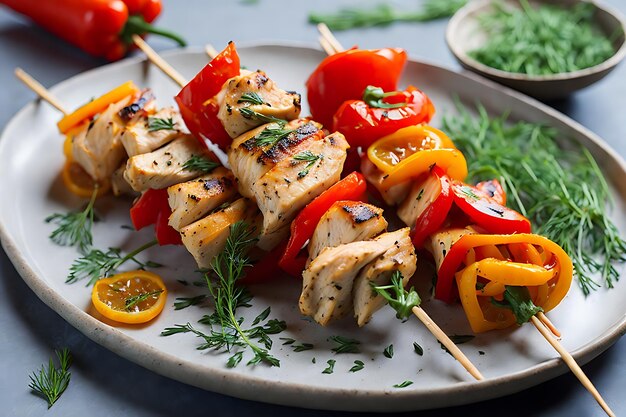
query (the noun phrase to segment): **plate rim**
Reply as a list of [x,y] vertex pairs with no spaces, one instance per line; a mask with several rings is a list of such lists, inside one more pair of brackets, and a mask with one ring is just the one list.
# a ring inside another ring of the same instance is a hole
[[[18,273],[38,298],[70,324],[90,339],[111,351],[158,374],[207,390],[240,398],[288,406],[350,411],[404,411],[461,405],[508,395],[525,389],[567,372],[568,368],[558,357],[547,360],[520,371],[480,381],[465,381],[447,386],[416,391],[383,389],[375,390],[360,390],[353,388],[330,388],[309,386],[305,384],[270,380],[250,374],[234,374],[226,368],[207,368],[162,351],[145,342],[136,339],[98,320],[64,298],[39,277],[22,254],[0,216],[0,243]],[[458,71],[422,58],[409,58],[410,62],[426,65],[467,78],[490,89],[494,89],[536,108],[577,131],[613,160],[626,173],[626,161],[597,135],[574,120],[552,108],[532,98],[467,71]],[[626,312],[623,317],[611,326],[610,330],[571,353],[581,366],[602,353],[626,333]],[[85,71],[58,83],[49,89],[53,92],[68,83],[104,69],[136,65],[147,61],[144,56],[136,56]],[[240,42],[239,49],[274,47],[302,49],[323,53],[320,49],[307,42]],[[0,135],[0,153],[6,140],[7,132],[39,104],[41,100],[35,99],[18,111],[8,122]],[[163,57],[203,53],[201,48],[193,47],[160,52]],[[450,394],[455,394],[457,401],[450,401]],[[228,379],[227,385],[221,382]],[[421,401],[427,399],[428,405]]]

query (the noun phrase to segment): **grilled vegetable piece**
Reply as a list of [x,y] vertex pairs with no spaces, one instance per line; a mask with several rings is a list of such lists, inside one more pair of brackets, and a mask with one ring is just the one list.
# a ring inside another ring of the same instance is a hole
[[324,248],[340,246],[341,244],[372,239],[386,230],[388,224],[382,215],[383,210],[367,203],[351,201],[338,201],[332,205],[328,211],[324,214],[317,225],[308,245],[309,257],[309,262],[316,258]]
[[249,200],[244,198],[240,198],[228,206],[217,211],[181,229],[180,232],[184,246],[192,255],[196,261],[199,268],[209,268],[212,260],[215,256],[223,250],[226,240],[230,234],[230,226],[238,221],[243,220],[250,224],[256,224],[259,218],[257,209],[253,203]]
[[[288,92],[281,89],[262,71],[251,72],[243,70],[240,75],[228,80],[217,97],[219,108],[218,117],[230,137],[234,138],[251,129],[268,122],[267,117],[285,120],[292,120],[298,118],[301,110],[301,101],[300,94],[293,92]],[[262,114],[261,118],[255,115]]]
[[137,196],[140,194],[133,190],[124,177],[124,173],[126,169],[126,161],[124,161],[113,173],[110,180],[112,192],[116,196],[128,195],[133,196]]
[[417,259],[413,245],[409,236],[409,228],[400,229],[402,233],[402,237],[391,247],[379,257],[363,268],[355,279],[353,286],[353,300],[355,317],[359,326],[365,325],[371,318],[373,314],[385,304],[384,298],[372,290],[371,282],[378,286],[390,284],[392,275],[396,271],[400,271],[403,277],[403,286],[405,286],[415,272],[416,268]]
[[73,159],[96,181],[108,180],[125,158],[125,151],[120,139],[125,125],[116,113],[130,103],[131,96],[111,105],[87,126],[88,127],[73,137],[72,148]]
[[326,325],[331,319],[339,317],[345,314],[353,308],[353,281],[361,269],[399,243],[403,237],[408,237],[409,229],[402,229],[395,232],[385,233],[373,240],[348,243],[332,248],[326,248],[321,251],[320,255],[311,262],[303,274],[303,288],[299,302],[300,310],[302,314],[313,317],[315,321],[322,325]]
[[411,188],[411,181],[398,184],[388,188],[383,187],[382,183],[386,175],[384,172],[379,169],[371,162],[367,158],[363,158],[361,164],[361,171],[371,185],[373,185],[380,194],[387,205],[394,206],[400,204],[400,202],[404,201]]
[[145,113],[127,125],[125,130],[121,136],[121,140],[126,152],[130,157],[150,152],[170,142],[184,133],[184,124],[180,115],[174,108],[168,107],[160,110],[154,114]]
[[167,188],[169,205],[172,210],[172,214],[169,219],[169,225],[179,231],[183,227],[188,225],[198,220],[217,207],[231,200],[237,194],[236,183],[231,171],[223,167],[219,167],[208,174],[186,182],[171,186]]
[[174,140],[165,146],[155,151],[148,153],[134,156],[128,159],[126,169],[124,176],[127,181],[135,191],[144,191],[150,188],[155,189],[160,189],[189,180],[201,175],[201,172],[184,169],[184,165],[191,157],[204,154],[202,147],[196,139],[189,135],[184,135]]

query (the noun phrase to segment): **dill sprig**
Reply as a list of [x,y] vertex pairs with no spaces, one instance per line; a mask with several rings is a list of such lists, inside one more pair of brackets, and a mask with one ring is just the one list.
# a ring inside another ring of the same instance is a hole
[[593,23],[592,19],[595,9],[591,3],[581,2],[567,8],[551,5],[542,5],[536,8],[531,7],[527,0],[520,0],[520,7],[505,7],[502,3],[496,2],[492,12],[480,16],[479,20],[488,40],[483,46],[469,52],[470,56],[488,66],[505,71],[533,75],[548,75],[575,71],[599,64],[613,55],[615,51],[611,41]]
[[206,157],[201,155],[193,155],[190,159],[185,162],[182,168],[189,171],[196,171],[208,174],[221,165],[220,163],[213,161]]
[[398,10],[386,3],[382,3],[372,8],[364,8],[360,7],[344,8],[335,13],[329,14],[309,13],[309,22],[314,24],[325,23],[332,30],[338,31],[361,27],[385,26],[395,22],[421,22],[434,20],[451,16],[458,10],[466,4],[468,0],[426,0],[420,10],[416,11],[410,11]]
[[49,216],[44,221],[48,223],[53,222],[59,226],[52,232],[49,237],[53,242],[61,246],[76,246],[81,254],[87,254],[93,243],[93,238],[91,230],[94,222],[94,206],[98,191],[98,187],[95,187],[89,202],[84,210],[80,212],[70,213],[65,214],[55,213]]
[[40,370],[29,375],[30,379],[29,388],[36,394],[46,399],[49,408],[56,402],[67,388],[69,384],[71,376],[69,369],[71,365],[71,356],[69,351],[67,348],[55,351],[59,364],[58,369],[55,365],[52,358],[50,358],[47,368],[43,365]]
[[93,249],[89,252],[75,260],[70,267],[69,274],[65,282],[70,284],[86,278],[90,279],[86,286],[93,285],[98,279],[106,277],[116,272],[119,267],[128,261],[133,261],[141,269],[148,267],[156,268],[162,265],[151,261],[142,262],[136,259],[136,255],[158,243],[156,239],[143,245],[123,256],[120,248],[110,248],[105,252],[99,249]]
[[247,119],[254,119],[266,123],[276,123],[282,126],[284,126],[288,121],[281,119],[275,117],[262,114],[251,109],[246,107],[244,107],[239,109],[240,114]]
[[478,105],[478,116],[471,115],[468,109],[459,103],[457,107],[459,114],[444,116],[443,129],[454,139],[456,146],[466,155],[469,171],[468,182],[498,178],[506,191],[510,206],[530,218],[536,228],[534,232],[546,236],[562,247],[572,259],[579,285],[586,296],[601,285],[593,279],[592,275],[599,273],[606,286],[611,289],[620,276],[613,264],[626,262],[626,244],[615,224],[610,219],[606,210],[611,207],[611,195],[605,179],[596,162],[587,149],[573,142],[567,149],[559,145],[556,130],[540,124],[527,122],[508,123],[506,115],[495,118],[490,117],[484,107]]
[[316,155],[308,150],[299,153],[292,157],[296,161],[303,162],[307,162],[303,170],[298,173],[298,179],[305,177],[313,166],[319,159],[320,162],[323,158],[323,154]]
[[212,281],[210,273],[205,273],[205,281],[214,303],[215,311],[210,315],[204,316],[199,322],[210,326],[209,333],[202,332],[194,327],[189,323],[164,329],[161,335],[166,336],[183,333],[192,333],[205,341],[196,348],[202,350],[210,348],[230,352],[235,348],[240,348],[227,360],[226,367],[235,367],[242,361],[245,349],[250,349],[254,356],[246,364],[255,365],[262,362],[274,366],[280,366],[280,361],[269,353],[273,343],[269,335],[281,333],[286,327],[286,322],[275,319],[267,320],[264,325],[259,324],[268,318],[271,311],[269,307],[259,314],[252,322],[252,327],[247,329],[243,328],[244,319],[236,314],[239,307],[250,307],[251,296],[245,289],[237,285],[237,281],[244,276],[244,268],[251,266],[247,253],[256,241],[252,230],[243,220],[231,225],[231,231],[223,251],[215,257],[211,263],[211,269],[216,278]]
[[276,143],[290,135],[295,130],[291,129],[284,129],[282,125],[279,127],[268,127],[261,132],[253,139],[255,146],[260,147],[265,147],[272,148]]
[[243,94],[242,94],[238,100],[237,103],[246,103],[244,102],[250,103],[254,105],[261,105],[265,104],[263,99],[258,93],[254,92],[247,92]]
[[176,122],[174,122],[173,118],[164,118],[148,117],[148,129],[150,132],[162,130],[174,130]]
[[369,283],[374,291],[383,297],[396,312],[396,318],[406,321],[412,314],[413,307],[421,305],[421,300],[418,294],[412,286],[408,291],[404,287],[402,274],[398,271],[394,271],[391,278],[391,285],[378,286],[373,282]]

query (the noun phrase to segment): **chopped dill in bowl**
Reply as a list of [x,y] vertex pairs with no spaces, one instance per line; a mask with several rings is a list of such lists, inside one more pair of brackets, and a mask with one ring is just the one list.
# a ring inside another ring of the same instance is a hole
[[508,72],[523,73],[533,76],[548,75],[571,72],[595,66],[605,61],[616,52],[611,40],[593,23],[594,5],[586,2],[579,3],[569,9],[552,5],[530,6],[527,0],[520,0],[520,8],[507,8],[500,2],[494,3],[492,11],[479,17],[480,24],[488,40],[483,46],[468,52],[469,56],[490,67]]

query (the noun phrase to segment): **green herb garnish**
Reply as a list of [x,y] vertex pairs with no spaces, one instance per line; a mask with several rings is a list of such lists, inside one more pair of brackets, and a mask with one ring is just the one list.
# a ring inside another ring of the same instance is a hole
[[407,103],[406,102],[394,103],[388,103],[384,101],[385,98],[401,94],[401,92],[395,91],[385,93],[382,88],[369,85],[366,88],[363,94],[363,101],[369,106],[374,108],[391,109],[395,108],[406,107]]
[[495,118],[490,117],[484,107],[478,105],[478,116],[472,116],[467,108],[458,103],[459,115],[444,117],[443,128],[454,140],[456,145],[467,157],[469,174],[467,181],[471,183],[495,178],[499,179],[509,197],[508,204],[514,209],[529,218],[536,227],[535,233],[546,236],[564,249],[572,259],[580,287],[585,295],[600,286],[591,276],[598,272],[609,289],[620,276],[613,264],[626,261],[626,242],[621,238],[619,230],[609,218],[607,211],[611,206],[611,195],[605,179],[596,162],[587,149],[575,143],[569,148],[561,147],[557,142],[558,131],[540,124],[527,122],[507,123],[506,115]]
[[336,361],[332,359],[331,359],[327,361],[328,367],[323,370],[322,373],[325,374],[332,374],[334,371],[334,367],[336,363]]
[[346,8],[341,9],[339,12],[331,14],[325,14],[309,13],[309,23],[326,23],[331,30],[338,31],[361,27],[385,26],[395,22],[423,22],[451,16],[468,2],[465,0],[426,0],[423,5],[421,10],[417,11],[407,11],[397,10],[385,3],[382,3],[373,8],[364,8],[360,7]]
[[530,6],[527,0],[519,0],[520,8],[506,7],[503,3],[494,2],[493,11],[479,17],[481,26],[486,33],[487,41],[484,46],[469,52],[470,56],[488,66],[504,71],[534,75],[548,75],[575,71],[594,66],[603,62],[615,53],[612,43],[593,23],[592,18],[596,7],[591,3],[581,2],[566,8],[547,4],[534,8]]
[[394,388],[405,388],[413,384],[413,383],[414,382],[407,380],[403,382],[402,383],[393,385]]
[[423,355],[424,352],[422,347],[416,342],[414,342],[413,345],[415,353],[420,356],[424,356]]
[[304,169],[298,173],[298,178],[302,178],[306,176],[309,172],[311,167],[319,160],[321,161],[323,158],[323,154],[316,155],[311,152],[307,150],[299,153],[293,156],[293,159],[297,161],[302,161],[307,163]]
[[152,132],[162,130],[174,130],[176,122],[174,122],[173,118],[164,118],[148,117],[148,131]]
[[191,297],[176,297],[174,304],[174,309],[179,310],[195,305],[199,304],[204,301],[207,297],[207,295],[202,294],[197,296]]
[[540,307],[535,305],[532,301],[528,288],[519,286],[509,286],[507,285],[503,294],[503,300],[501,301],[495,300],[492,296],[491,303],[499,307],[511,309],[516,318],[516,321],[519,326],[527,322],[538,313],[544,310]]
[[283,126],[288,122],[286,120],[280,119],[272,116],[268,116],[250,109],[251,108],[244,107],[239,109],[240,114],[247,119],[254,119],[266,123],[276,123]]
[[71,365],[71,356],[68,349],[54,350],[60,366],[56,367],[51,357],[46,368],[43,364],[40,370],[29,375],[30,381],[29,388],[36,394],[46,399],[49,408],[56,402],[67,388],[69,384],[71,376],[69,369]]
[[330,349],[337,354],[344,353],[360,353],[360,350],[358,346],[362,343],[355,339],[347,338],[340,336],[332,336],[328,338],[337,344],[334,348]]
[[142,262],[136,259],[136,255],[158,243],[155,239],[122,256],[120,248],[109,248],[107,252],[97,249],[93,249],[89,252],[75,260],[70,267],[69,274],[65,282],[69,284],[74,283],[85,278],[89,279],[87,286],[92,285],[100,278],[104,278],[116,272],[119,267],[128,261],[133,261],[141,269],[148,267],[156,268],[162,265],[151,261]]
[[[402,274],[398,271],[395,270],[391,278],[391,284],[383,286],[376,286],[374,282],[370,283],[374,291],[383,297],[396,312],[396,317],[404,321],[408,319],[412,314],[413,307],[420,305],[421,301],[420,297],[412,286],[408,291],[403,287],[403,279]],[[395,292],[395,297],[391,294]]]
[[364,362],[359,360],[355,360],[354,362],[354,366],[352,366],[349,370],[349,372],[357,372],[363,369],[364,369]]
[[263,99],[262,98],[258,93],[254,92],[249,92],[242,94],[238,100],[237,103],[246,103],[244,102],[250,103],[256,105],[263,105],[264,103]]
[[190,159],[185,162],[182,168],[189,171],[196,171],[204,173],[209,173],[222,164],[211,160],[204,156],[198,155],[193,155]]
[[385,348],[383,352],[383,355],[388,358],[390,359],[393,358],[394,352],[393,344],[391,344]]
[[62,246],[76,246],[81,254],[87,254],[93,243],[93,238],[91,230],[94,222],[94,205],[98,191],[97,186],[93,191],[91,198],[85,209],[81,212],[64,214],[56,213],[49,216],[44,221],[48,223],[53,222],[59,226],[50,234],[49,238],[55,243]]
[[284,129],[282,126],[277,128],[275,127],[268,127],[265,129],[254,138],[254,142],[255,146],[260,147],[266,147],[270,148],[274,146],[280,140],[285,138],[295,131],[292,129]]
[[131,311],[131,309],[140,303],[147,300],[151,297],[157,296],[163,292],[163,290],[155,290],[147,293],[143,293],[126,298],[125,303],[125,311]]

